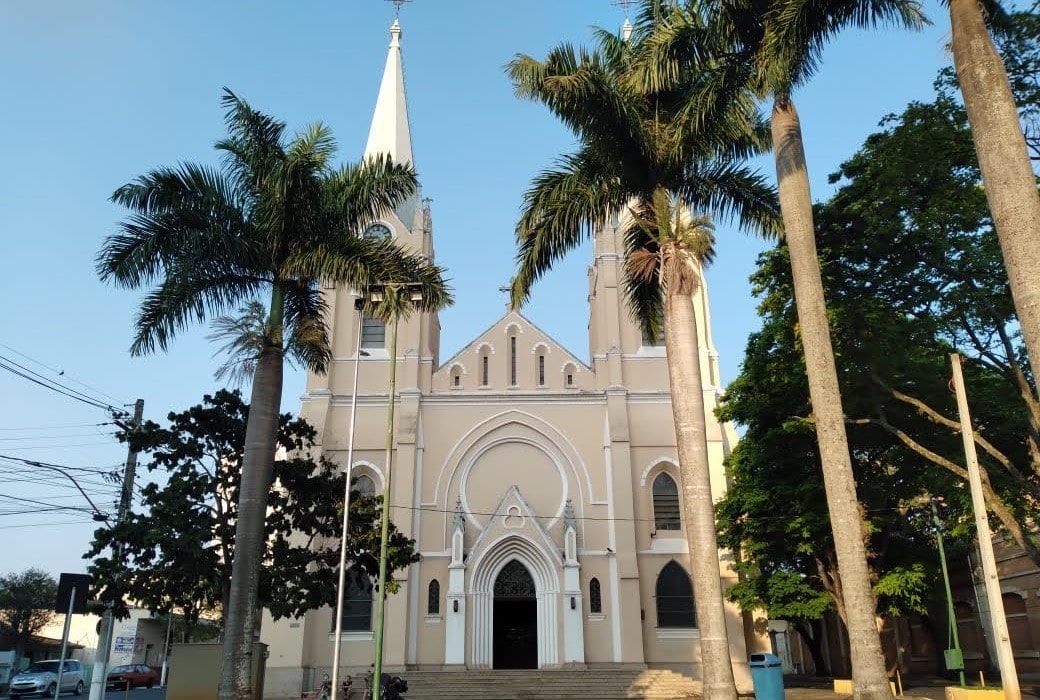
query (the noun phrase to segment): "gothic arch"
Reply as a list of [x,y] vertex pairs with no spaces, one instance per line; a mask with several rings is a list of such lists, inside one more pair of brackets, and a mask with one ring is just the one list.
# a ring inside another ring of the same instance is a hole
[[494,584],[500,572],[512,561],[517,561],[525,567],[534,581],[536,592],[538,649],[538,668],[559,665],[559,623],[558,604],[560,580],[556,565],[536,542],[523,533],[506,535],[486,545],[473,561],[470,593],[473,609],[471,649],[472,666],[476,668],[490,668],[492,663]]

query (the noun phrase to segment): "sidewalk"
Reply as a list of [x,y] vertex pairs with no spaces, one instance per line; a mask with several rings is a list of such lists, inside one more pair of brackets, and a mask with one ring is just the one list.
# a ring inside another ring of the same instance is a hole
[[[833,692],[833,685],[831,679],[800,676],[785,676],[785,700],[845,700],[851,697],[850,695],[837,694]],[[904,679],[903,698],[912,699],[945,700],[945,686],[957,684],[942,678],[927,678],[916,677]],[[1023,700],[1040,700],[1040,685],[1033,679],[1020,679]]]

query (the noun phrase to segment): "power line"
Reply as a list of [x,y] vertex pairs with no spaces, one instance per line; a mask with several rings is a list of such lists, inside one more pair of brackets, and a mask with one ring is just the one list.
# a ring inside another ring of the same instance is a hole
[[26,367],[7,357],[0,355],[0,369],[4,369],[26,380],[88,405],[120,415],[126,412],[106,402],[102,401],[45,376]]
[[13,525],[0,525],[0,530],[27,528],[36,528],[50,526],[75,525],[81,525],[92,522],[91,520],[86,520],[78,519],[80,520],[58,521],[50,521],[38,523],[32,523]]
[[56,430],[104,426],[107,425],[115,425],[112,421],[97,423],[88,423],[72,424],[49,426],[17,427],[0,427],[0,431],[33,431]]
[[0,342],[0,346],[54,373],[59,376],[63,376],[68,380],[101,395],[113,400],[117,403],[122,404],[126,402],[107,393],[95,387],[89,385],[70,376],[65,374],[64,370],[60,370],[51,367],[36,359],[25,354],[14,348]]

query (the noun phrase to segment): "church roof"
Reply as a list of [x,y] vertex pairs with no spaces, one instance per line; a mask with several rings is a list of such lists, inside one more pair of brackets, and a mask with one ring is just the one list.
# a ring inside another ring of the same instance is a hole
[[395,20],[390,30],[391,38],[388,55],[378,95],[364,154],[365,158],[388,153],[395,162],[412,164],[412,149],[404,82],[400,37],[401,33],[400,21]]

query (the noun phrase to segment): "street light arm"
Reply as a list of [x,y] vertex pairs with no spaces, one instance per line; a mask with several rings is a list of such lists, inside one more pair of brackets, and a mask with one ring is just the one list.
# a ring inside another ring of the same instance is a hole
[[95,521],[107,523],[109,516],[101,511],[94,503],[73,476],[63,469],[49,464],[25,459],[25,463],[34,466],[52,470],[60,473],[70,480],[90,505],[93,510],[93,518]]

